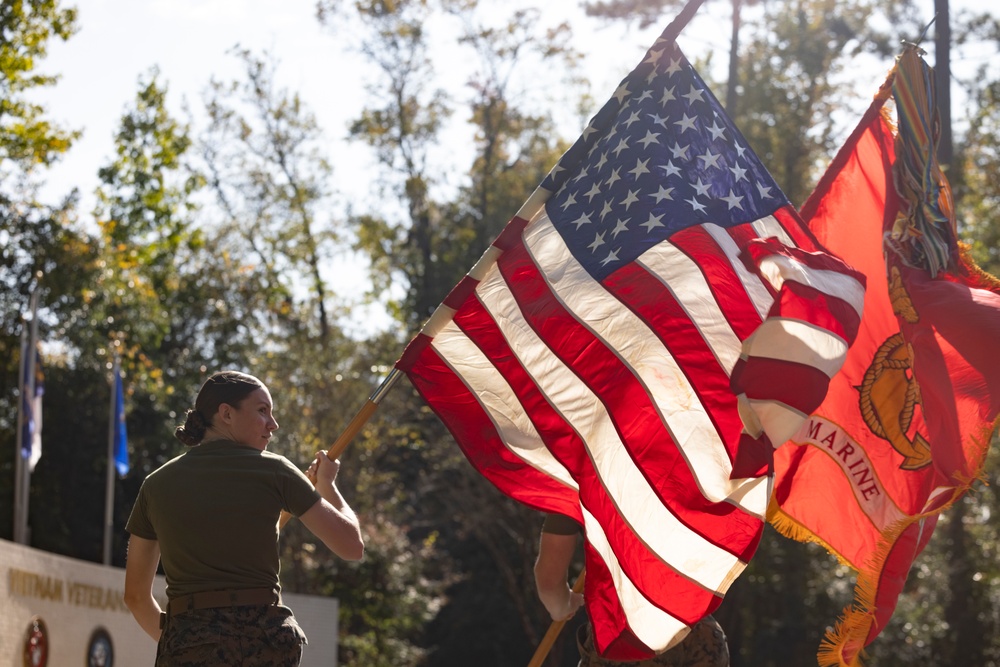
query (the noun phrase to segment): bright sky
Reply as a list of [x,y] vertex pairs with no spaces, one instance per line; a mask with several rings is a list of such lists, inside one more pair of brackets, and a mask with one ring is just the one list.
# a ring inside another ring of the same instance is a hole
[[[76,186],[81,192],[84,219],[93,207],[98,170],[113,154],[113,137],[124,110],[133,103],[140,78],[157,66],[168,89],[168,104],[177,118],[184,118],[181,105],[185,102],[196,114],[202,106],[201,95],[211,77],[226,81],[242,77],[240,63],[227,52],[238,44],[259,55],[266,50],[279,58],[278,76],[280,85],[300,94],[326,132],[334,162],[334,176],[343,201],[363,209],[373,174],[371,153],[366,147],[346,142],[346,127],[364,103],[363,68],[342,49],[337,37],[315,20],[315,0],[63,0],[64,5],[78,7],[80,31],[67,42],[54,41],[39,69],[62,77],[57,85],[35,96],[48,109],[51,120],[83,131],[83,136],[47,175],[43,197],[53,202]],[[484,0],[483,5],[499,16],[517,6],[543,6],[545,25],[568,19],[574,25],[576,48],[590,55],[585,67],[591,81],[591,93],[598,106],[612,94],[616,84],[637,62],[663,26],[640,33],[620,23],[609,25],[585,19],[577,0]],[[728,11],[719,3],[709,2],[681,35],[681,46],[692,61],[713,48],[718,52],[712,66],[724,68],[728,46]],[[854,74],[859,94],[869,99],[892,63]],[[437,66],[442,76],[465,77],[454,57]],[[577,119],[567,115],[565,138],[574,139],[582,128]],[[993,0],[953,0],[953,4],[985,9]],[[441,49],[454,45],[453,41],[437,39]]]
[[82,137],[49,176],[51,191],[65,191],[74,186],[80,187],[85,209],[97,184],[97,170],[112,157],[113,137],[125,109],[134,102],[139,80],[156,65],[168,87],[168,105],[179,118],[183,100],[196,112],[201,106],[200,96],[213,76],[225,82],[241,76],[240,63],[228,51],[238,44],[259,53],[265,48],[278,56],[283,85],[301,92],[332,136],[336,136],[349,114],[347,106],[340,101],[361,89],[352,69],[344,67],[336,44],[314,19],[311,0],[276,2],[266,0],[63,0],[64,5],[77,7],[79,31],[67,42],[54,41],[42,68],[61,77],[59,83],[41,98],[52,118],[84,132]]
[[[54,41],[40,69],[62,77],[57,85],[38,96],[54,120],[85,132],[69,153],[49,174],[49,193],[65,192],[74,185],[81,188],[86,210],[97,182],[96,172],[112,155],[113,137],[124,109],[134,101],[139,79],[155,65],[169,86],[168,103],[178,116],[183,99],[197,112],[201,95],[211,76],[224,81],[242,77],[239,61],[227,52],[238,44],[258,54],[266,50],[279,57],[279,83],[303,97],[336,147],[336,154],[352,149],[363,162],[368,160],[366,148],[341,146],[348,122],[361,107],[365,95],[360,69],[339,45],[336,37],[315,19],[315,0],[63,0],[63,5],[78,7],[80,31],[67,42]],[[608,44],[619,46],[602,60],[594,78],[595,97],[602,101],[613,92],[615,83],[634,65],[652,37],[635,36],[634,47],[621,48],[622,25],[604,29],[595,37],[592,24],[584,35],[588,45]],[[546,0],[545,4],[547,16],[555,20],[582,15],[575,0]],[[490,4],[507,9],[519,3],[495,0]],[[348,170],[341,168],[335,176],[349,176]]]
[[[334,177],[342,202],[364,212],[374,174],[372,153],[366,146],[346,141],[347,125],[358,114],[365,100],[363,68],[338,42],[342,39],[316,21],[314,0],[63,0],[63,5],[77,7],[79,31],[67,42],[53,41],[40,71],[61,76],[58,83],[35,96],[47,108],[49,118],[65,127],[83,130],[83,135],[44,178],[43,199],[54,202],[77,187],[81,196],[81,219],[86,221],[94,207],[97,173],[113,156],[113,139],[123,112],[134,103],[140,77],[146,78],[154,65],[168,87],[167,104],[176,118],[185,119],[184,104],[198,117],[203,106],[201,96],[211,78],[228,81],[244,77],[240,62],[228,52],[237,44],[260,56],[265,50],[278,57],[278,83],[287,90],[299,93],[324,130],[333,156]],[[582,29],[574,43],[577,48],[595,53],[587,70],[592,76],[592,93],[598,103],[610,96],[619,81],[638,61],[660,30],[631,35],[623,24],[607,27],[585,20],[576,0],[547,0],[543,3],[524,0],[494,0],[483,3],[494,11],[508,12],[518,5],[545,4],[545,25],[576,16]],[[438,74],[450,79],[459,91],[465,75],[454,57],[438,64]],[[364,281],[364,270],[337,271],[340,296],[360,295],[364,285],[343,286],[345,276]],[[565,127],[565,136],[572,141],[583,127],[572,117],[573,127]],[[444,152],[454,158],[455,146],[468,145],[465,136]],[[347,256],[342,261],[361,265]],[[455,46],[453,41],[436,48]],[[624,36],[632,43],[622,46]]]
[[[37,95],[55,121],[83,130],[83,136],[49,175],[47,192],[55,196],[78,186],[84,198],[84,212],[91,209],[97,171],[112,155],[112,141],[122,112],[134,100],[138,79],[156,65],[169,86],[168,102],[179,116],[183,99],[197,112],[201,95],[211,76],[227,81],[242,75],[237,59],[227,53],[237,43],[259,54],[266,49],[280,58],[279,75],[282,85],[299,93],[316,114],[339,155],[346,151],[363,163],[369,161],[367,149],[343,143],[347,121],[356,114],[365,97],[360,67],[350,61],[336,38],[315,19],[315,0],[63,0],[64,5],[78,7],[80,31],[67,42],[54,41],[40,69],[61,76],[59,84]],[[576,32],[575,47],[592,55],[586,66],[596,104],[604,101],[663,26],[639,33],[619,24],[609,26],[585,18],[577,0],[483,0],[498,15],[520,5],[544,5],[546,24],[570,19]],[[682,34],[681,45],[692,59],[714,47],[719,53],[714,64],[724,66],[729,29],[719,30],[720,20],[728,24],[728,12],[710,1]],[[986,10],[992,0],[952,0],[952,5]],[[889,66],[855,74],[870,78],[876,87]],[[334,175],[341,179],[359,171],[342,169]],[[570,139],[583,128],[565,128]],[[859,88],[867,89],[867,80],[858,80]]]

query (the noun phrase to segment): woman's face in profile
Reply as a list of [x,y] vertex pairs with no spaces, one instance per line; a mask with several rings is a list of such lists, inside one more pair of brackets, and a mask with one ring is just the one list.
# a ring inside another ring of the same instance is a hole
[[266,448],[273,432],[278,429],[278,425],[272,414],[273,405],[271,397],[266,387],[260,387],[249,394],[242,400],[238,406],[230,406],[230,425],[231,434],[235,441],[263,450]]

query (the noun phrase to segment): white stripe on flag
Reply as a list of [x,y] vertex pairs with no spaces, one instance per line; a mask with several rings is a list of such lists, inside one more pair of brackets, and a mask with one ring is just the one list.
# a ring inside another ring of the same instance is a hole
[[835,295],[853,307],[860,317],[862,315],[865,289],[854,277],[843,273],[814,268],[788,257],[781,255],[772,255],[759,262],[762,275],[769,280],[776,290],[780,288],[786,279],[811,287],[828,295]]
[[741,342],[715,300],[714,296],[697,263],[668,241],[658,244],[644,253],[636,262],[663,284],[672,293],[701,334],[723,370],[729,376],[739,357]]
[[[728,453],[711,418],[685,374],[654,332],[591,277],[575,259],[547,218],[542,216],[525,235],[525,244],[533,255],[548,258],[541,268],[553,290],[570,311],[587,313],[586,324],[580,316],[581,326],[588,326],[635,373],[655,403],[661,418],[669,430],[695,476],[702,494],[714,503],[728,501],[743,481],[729,479],[732,469]],[[763,504],[742,508],[754,516],[763,517],[766,510],[766,500]],[[727,341],[739,350],[739,340],[734,335]],[[557,272],[548,267],[559,267]]]
[[769,215],[752,223],[754,230],[758,233],[761,238],[768,238],[773,237],[778,239],[782,244],[792,247],[796,247],[797,245],[773,215]]
[[749,355],[754,356],[789,361],[816,368],[831,377],[840,369],[847,351],[847,345],[843,339],[828,330],[801,320],[772,317],[761,324],[750,338],[745,341],[744,348]]

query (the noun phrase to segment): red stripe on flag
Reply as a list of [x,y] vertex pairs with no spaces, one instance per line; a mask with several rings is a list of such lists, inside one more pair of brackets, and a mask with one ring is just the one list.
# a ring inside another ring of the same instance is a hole
[[[585,584],[585,597],[589,600],[598,600],[599,604],[587,607],[591,614],[600,618],[592,619],[595,636],[595,642],[602,656],[617,660],[638,660],[649,657],[652,652],[630,629],[625,613],[621,606],[618,591],[615,585],[615,578],[598,552],[587,542],[585,546],[585,566],[587,573]],[[696,601],[687,597],[685,591],[660,585],[658,595],[665,595],[671,606],[665,609],[669,614],[688,625],[693,625],[706,615],[716,611],[724,598],[713,594],[708,597],[700,596]],[[651,581],[642,583],[651,586],[658,582]],[[639,583],[638,590],[646,590]],[[647,595],[647,600],[656,597]]]
[[594,640],[599,652],[607,657],[618,660],[641,660],[651,656],[654,652],[636,637],[629,627],[625,613],[620,604],[614,578],[601,556],[589,543],[585,541],[585,569],[587,573],[584,595],[589,602],[588,612],[599,617],[599,621],[592,618],[592,629],[594,633]]
[[498,236],[493,242],[492,245],[504,251],[521,243],[521,235],[529,221],[515,216],[509,222]]
[[807,415],[817,408],[826,396],[829,380],[828,376],[817,368],[796,362],[779,359],[762,357],[752,357],[752,363],[740,363],[733,376],[749,399],[776,401]]
[[432,342],[433,339],[422,333],[418,333],[407,345],[403,353],[397,361],[395,367],[404,372],[409,373],[417,362],[424,349]]
[[842,299],[829,295],[814,288],[794,281],[786,281],[784,285],[786,289],[782,291],[779,303],[779,311],[781,318],[791,318],[805,321],[830,332],[847,342],[855,339],[860,325],[860,316],[854,308]]
[[[761,323],[762,319],[748,295],[740,277],[732,265],[731,260],[719,246],[715,239],[700,226],[683,229],[671,236],[670,242],[687,255],[701,271],[719,306],[734,332],[740,340],[746,340]],[[751,233],[755,233],[749,225],[740,225]]]
[[546,446],[579,483],[581,479],[593,478],[595,474],[592,468],[583,443],[576,432],[553,407],[520,362],[497,326],[493,317],[476,298],[468,300],[454,318],[454,322],[487,357],[512,389],[522,407]]
[[[681,575],[651,552],[620,514],[618,507],[608,493],[593,467],[584,443],[575,432],[552,407],[510,350],[500,332],[490,324],[493,319],[481,305],[469,301],[454,320],[477,346],[489,350],[495,366],[514,389],[524,409],[553,456],[567,467],[580,486],[580,501],[600,522],[622,569],[639,590],[678,618],[693,623],[704,614],[705,605],[712,604],[715,593]],[[734,526],[730,523],[719,525],[717,533],[731,539],[736,535],[722,531],[743,530],[754,545],[763,526],[760,521],[746,522],[746,526]],[[480,468],[504,492],[517,498],[517,489],[506,485],[506,481],[496,482],[490,469]],[[748,517],[726,503],[719,511],[733,513],[737,519]]]
[[473,294],[479,282],[466,274],[459,282],[449,293],[442,303],[447,307],[457,310],[468,297]]
[[782,228],[789,236],[797,247],[807,251],[819,251],[823,249],[812,233],[804,224],[797,213],[791,207],[782,207],[772,214]]

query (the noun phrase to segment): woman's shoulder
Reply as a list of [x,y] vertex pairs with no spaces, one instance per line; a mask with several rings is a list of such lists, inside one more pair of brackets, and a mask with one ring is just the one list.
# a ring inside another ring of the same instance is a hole
[[268,465],[280,470],[293,470],[300,473],[302,471],[287,457],[279,453],[264,450],[260,452],[260,456]]

